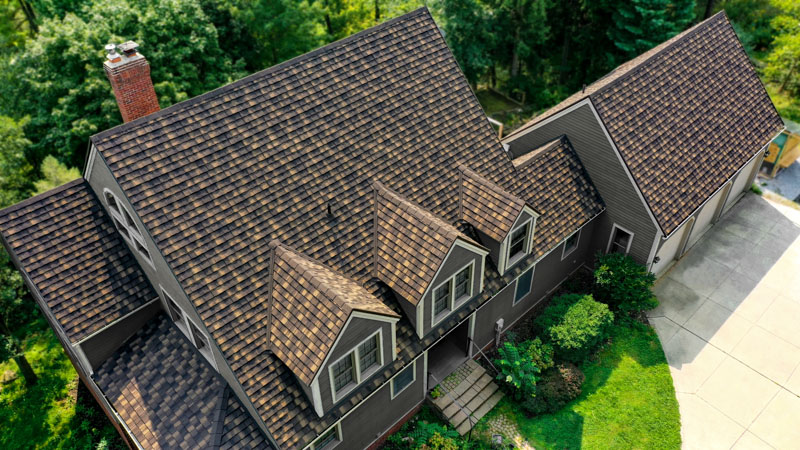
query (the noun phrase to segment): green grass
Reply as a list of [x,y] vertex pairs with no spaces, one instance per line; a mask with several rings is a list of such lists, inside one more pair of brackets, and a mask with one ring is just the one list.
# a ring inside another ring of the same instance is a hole
[[[41,319],[29,327],[30,332],[22,344],[28,359],[39,378],[37,385],[27,388],[21,376],[11,383],[0,386],[0,448],[7,449],[51,448],[62,449],[123,448],[123,444],[116,431],[99,408],[89,392],[79,382],[75,371],[52,330]],[[17,372],[17,367],[13,360],[0,364],[0,373],[10,370]]]
[[636,324],[631,327],[617,326],[612,335],[612,341],[595,359],[582,367],[586,376],[582,395],[559,412],[530,418],[511,400],[506,398],[482,420],[479,429],[486,421],[501,413],[515,420],[523,437],[536,448],[649,448],[680,448],[680,416],[669,369],[657,336],[650,327]]
[[475,93],[486,114],[490,116],[494,114],[519,108],[519,105],[494,92],[487,89],[480,89]]

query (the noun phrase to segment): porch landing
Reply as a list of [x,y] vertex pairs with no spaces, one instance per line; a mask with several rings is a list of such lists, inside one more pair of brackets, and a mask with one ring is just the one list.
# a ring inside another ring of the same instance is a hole
[[459,367],[439,385],[442,395],[433,401],[434,406],[449,423],[462,435],[466,434],[472,427],[502,399],[503,394],[493,381],[493,377],[482,367],[470,358]]

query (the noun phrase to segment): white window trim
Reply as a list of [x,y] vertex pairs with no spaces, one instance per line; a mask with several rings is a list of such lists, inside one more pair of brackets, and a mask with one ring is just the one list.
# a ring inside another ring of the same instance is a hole
[[[117,196],[110,190],[106,188],[103,191],[103,199],[106,203],[107,209],[112,218],[124,227],[128,234],[122,234],[123,240],[129,244],[134,252],[140,256],[155,270],[151,255],[149,255],[150,250],[146,244],[142,235],[136,226],[128,224],[124,214],[127,214],[133,221],[133,217]],[[112,196],[117,206],[117,211],[108,204],[108,195]],[[148,253],[141,252],[136,246],[138,242]]]
[[625,253],[626,255],[629,254],[630,250],[634,237],[634,233],[631,231],[621,226],[616,223],[614,223],[609,237],[608,242],[605,253],[608,254],[610,250],[616,230],[618,229],[627,233],[630,235],[630,238],[627,245]]
[[519,276],[515,280],[514,294],[512,298],[512,306],[515,306],[521,302],[522,298],[517,301],[517,294],[519,286],[520,285],[519,280],[525,272],[531,271],[531,280],[528,293],[524,295],[529,295],[532,291],[533,283],[535,275],[535,269],[536,265],[534,264],[527,269],[521,272]]
[[[172,296],[167,293],[163,286],[159,285],[162,301],[165,307],[170,320],[180,329],[195,348],[212,366],[218,372],[218,368],[211,350],[211,340],[195,322],[189,318],[183,308],[176,302]],[[197,347],[191,327],[189,324],[190,323],[203,335],[206,340],[205,347],[201,349]],[[179,323],[173,320],[169,303],[170,299],[181,312],[182,319]]]
[[[504,269],[504,272],[508,270],[530,254],[531,238],[534,218],[531,217],[518,225],[509,232],[505,240],[506,244],[504,250],[504,258],[506,262]],[[528,229],[525,237],[524,246],[524,250],[523,252],[512,257],[509,253],[511,249],[511,238],[515,232],[526,225],[528,223]]]
[[[417,372],[416,365],[416,358],[411,364],[404,367],[394,376],[390,380],[391,401],[392,400],[413,385],[416,381]],[[398,377],[401,373],[407,369],[408,367],[412,367],[413,377],[411,382],[407,385],[397,392],[394,391],[394,379]]]
[[[336,440],[323,447],[317,447],[317,441],[321,441],[322,435],[318,438],[311,444],[310,449],[313,450],[330,450],[338,446],[342,441],[341,422],[337,422],[334,426],[336,436]],[[327,433],[327,429],[323,434]]]
[[[475,271],[474,260],[470,262],[458,269],[447,279],[432,289],[430,297],[431,305],[431,318],[432,328],[451,314],[459,307],[473,297],[474,291]],[[435,313],[435,303],[434,296],[437,289],[447,283],[450,283],[450,294],[448,302],[448,307],[437,317]],[[455,297],[455,278],[457,274],[470,267],[471,275],[468,294],[462,296],[457,299]]]
[[[579,247],[582,228],[570,234],[567,238],[565,238],[562,244],[563,245],[561,259],[562,261],[575,251]],[[568,250],[566,246],[567,241],[573,236],[577,235],[577,239],[574,246]]]
[[[344,355],[328,364],[328,374],[333,404],[335,404],[354,389],[384,366],[384,341],[381,328],[358,343]],[[339,393],[336,392],[334,383],[333,368],[340,361],[348,357],[354,358],[353,364],[355,371],[355,381],[348,386],[343,387]],[[378,335],[378,343],[379,355],[378,364],[374,367],[368,370],[365,374],[361,375],[359,347],[364,343]]]

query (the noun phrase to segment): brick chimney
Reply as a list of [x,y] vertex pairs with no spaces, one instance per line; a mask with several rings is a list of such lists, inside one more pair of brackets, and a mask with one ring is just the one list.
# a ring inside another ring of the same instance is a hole
[[144,56],[137,52],[138,45],[133,40],[118,45],[110,44],[105,47],[108,53],[107,59],[104,63],[104,69],[112,87],[124,122],[128,122],[157,111],[160,109],[150,75],[150,66]]

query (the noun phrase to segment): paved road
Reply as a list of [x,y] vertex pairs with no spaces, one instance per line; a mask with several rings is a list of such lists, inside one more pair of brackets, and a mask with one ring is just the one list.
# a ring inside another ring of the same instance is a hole
[[669,363],[680,407],[684,449],[732,448],[752,449],[767,448],[800,448],[800,299],[800,212],[749,193],[711,229],[656,285],[655,290],[662,305],[648,314],[660,338]]

